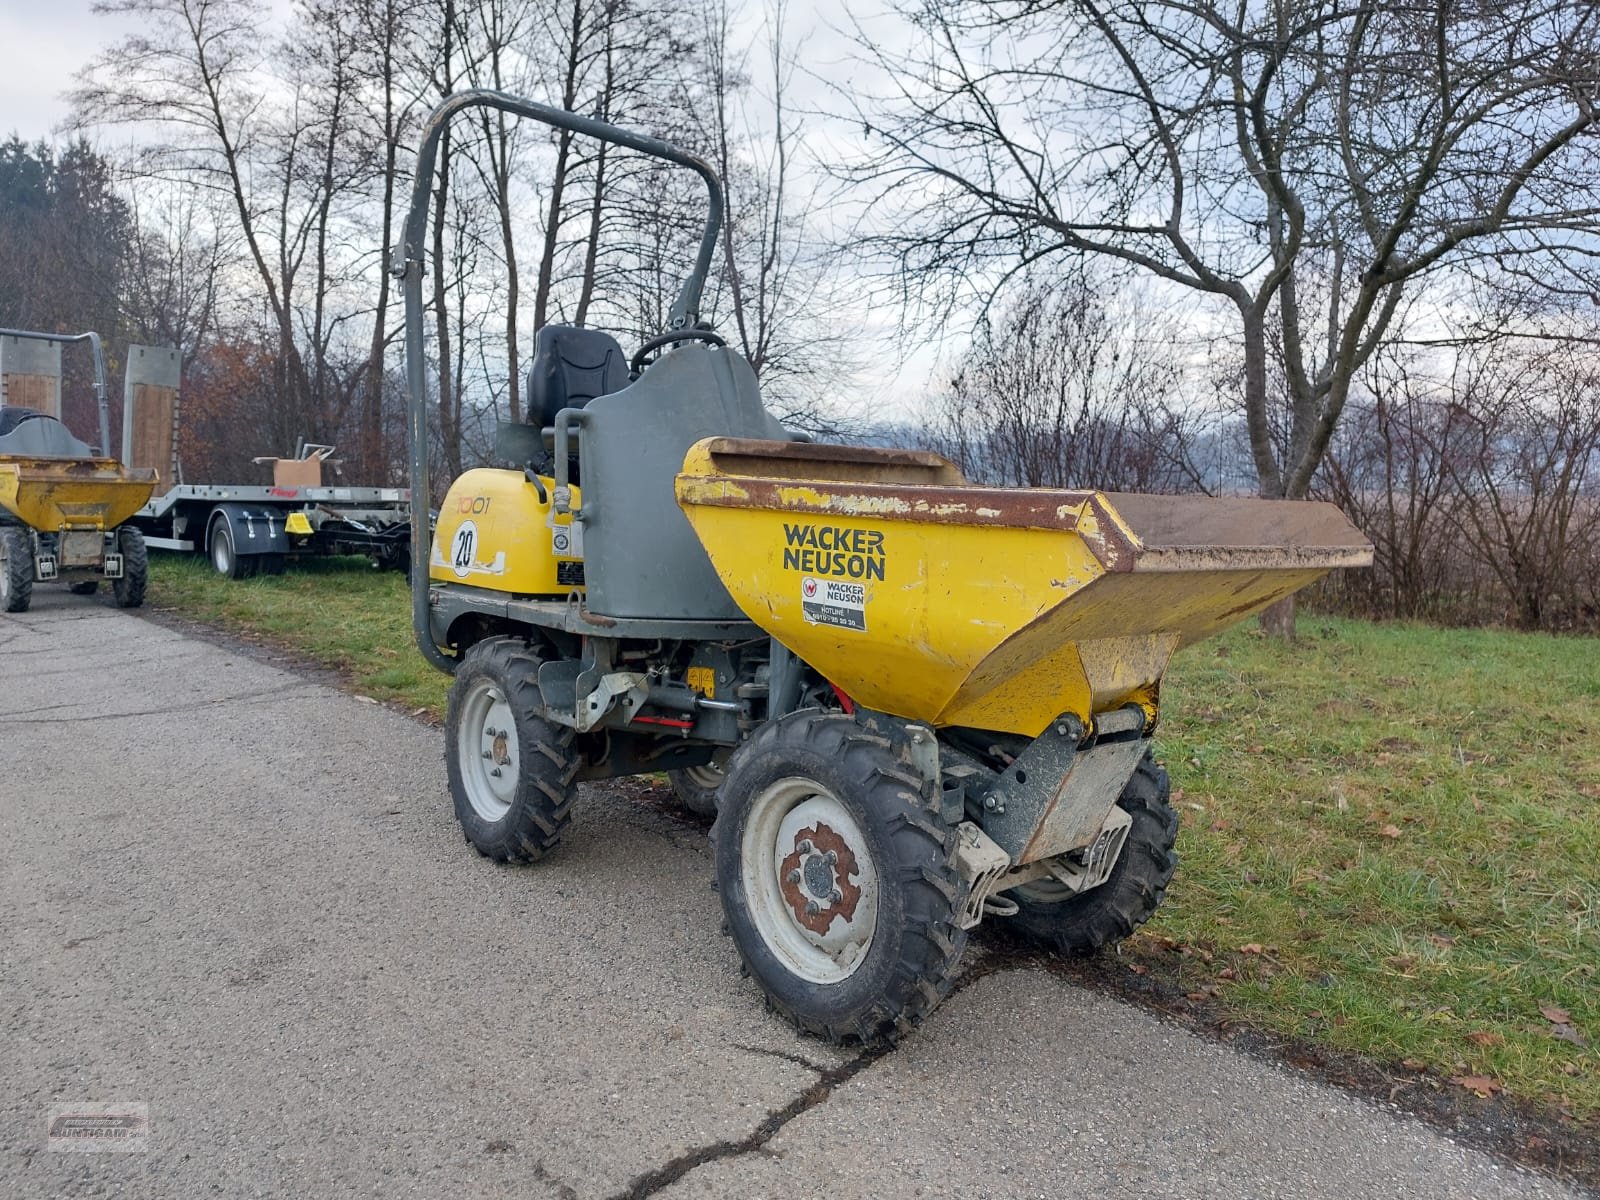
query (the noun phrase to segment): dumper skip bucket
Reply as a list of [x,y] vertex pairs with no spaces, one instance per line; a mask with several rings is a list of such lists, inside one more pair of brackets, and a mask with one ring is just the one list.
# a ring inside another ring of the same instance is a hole
[[110,458],[65,459],[53,457],[0,457],[0,506],[34,529],[43,532],[92,529],[110,532],[146,504],[158,479],[155,471],[147,468],[126,468]]
[[711,437],[691,447],[677,481],[677,497],[725,585],[746,615],[858,703],[908,720],[1037,736],[1062,713],[1091,717],[1135,702],[1154,712],[1158,684],[1174,651],[1254,614],[1333,569],[1370,565],[1372,548],[1336,507],[1324,503],[986,487],[970,484],[948,460],[923,452]]

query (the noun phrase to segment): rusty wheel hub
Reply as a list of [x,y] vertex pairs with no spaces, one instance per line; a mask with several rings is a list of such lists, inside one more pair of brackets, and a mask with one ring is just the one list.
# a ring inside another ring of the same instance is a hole
[[859,886],[850,880],[859,873],[856,857],[839,833],[821,821],[795,834],[794,848],[783,860],[779,869],[783,896],[798,923],[817,934],[825,934],[835,919],[852,920],[858,908],[861,894]]

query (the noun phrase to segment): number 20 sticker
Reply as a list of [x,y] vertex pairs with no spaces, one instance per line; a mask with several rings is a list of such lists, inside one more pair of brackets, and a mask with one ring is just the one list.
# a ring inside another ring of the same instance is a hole
[[451,565],[454,572],[459,578],[466,578],[471,571],[476,549],[477,533],[475,523],[469,520],[461,523],[452,540]]

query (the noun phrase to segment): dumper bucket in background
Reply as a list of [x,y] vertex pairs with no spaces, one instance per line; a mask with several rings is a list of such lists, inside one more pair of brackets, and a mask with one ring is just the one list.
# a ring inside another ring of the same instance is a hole
[[157,481],[157,473],[149,468],[126,469],[113,459],[0,456],[0,506],[34,529],[46,534],[66,530],[114,530],[147,503]]
[[1154,710],[1159,682],[1174,651],[1230,626],[1336,569],[1370,565],[1372,547],[1336,507],[1323,503],[972,486],[948,460],[926,452],[714,438],[692,447],[677,481],[677,497],[728,590],[747,616],[861,705],[934,726],[960,726],[1037,737],[1059,714],[1074,713],[1084,721],[1132,702]]

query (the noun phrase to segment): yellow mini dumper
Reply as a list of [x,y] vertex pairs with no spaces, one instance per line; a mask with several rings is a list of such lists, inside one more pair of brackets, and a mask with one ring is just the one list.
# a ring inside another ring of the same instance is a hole
[[[119,607],[139,607],[146,592],[146,551],[141,534],[123,523],[147,502],[158,478],[154,470],[125,468],[110,455],[103,363],[99,339],[93,334],[69,336],[0,329],[0,377],[8,403],[0,406],[0,609],[14,613],[28,611],[35,582],[62,581],[78,594],[94,593],[102,579],[110,581]],[[62,343],[88,342],[92,352],[101,420],[102,451],[98,456],[59,421],[59,350]]]
[[[711,198],[698,258],[672,309],[669,327],[628,358],[608,334],[555,324],[539,331],[527,388],[531,425],[500,429],[499,468],[469,470],[453,482],[440,508],[427,571],[413,572],[413,617],[422,654],[453,676],[445,727],[449,785],[466,841],[498,862],[532,863],[557,847],[579,781],[665,770],[688,807],[713,815],[714,864],[727,930],[768,1003],[803,1030],[837,1041],[891,1040],[923,1018],[945,994],[971,928],[992,917],[1063,953],[1089,953],[1128,935],[1158,907],[1175,866],[1176,815],[1151,747],[1163,674],[1175,650],[1241,620],[1333,569],[1367,564],[1371,548],[1332,505],[973,486],[944,458],[917,451],[812,445],[788,432],[763,409],[752,368],[697,316],[721,220],[721,184],[706,164],[660,141],[499,93],[467,92],[445,101],[424,130],[409,218],[393,266],[405,285],[413,495],[429,495],[422,289],[428,191],[440,131],[462,108],[485,105],[629,147],[697,171]],[[430,545],[420,505],[413,507],[414,545]]]

